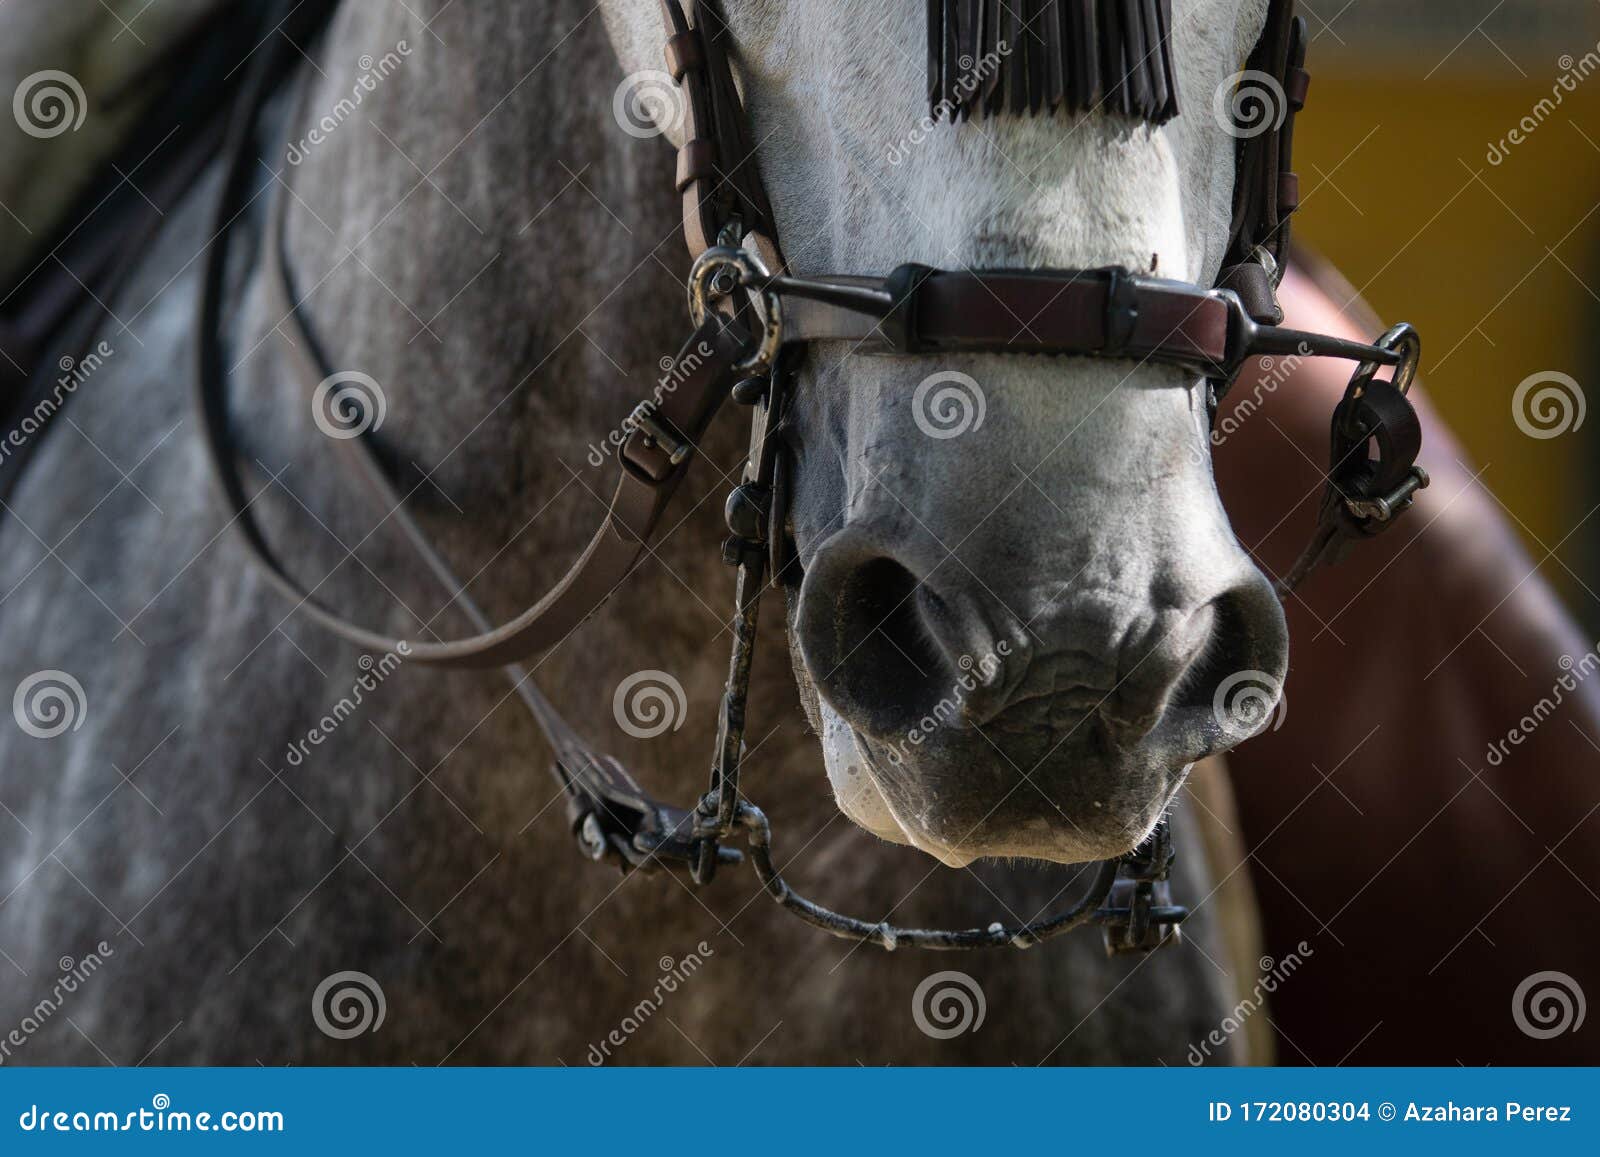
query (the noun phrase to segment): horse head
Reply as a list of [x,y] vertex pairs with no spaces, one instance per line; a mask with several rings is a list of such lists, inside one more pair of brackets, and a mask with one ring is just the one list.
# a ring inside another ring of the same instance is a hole
[[[794,666],[841,809],[864,828],[958,866],[980,856],[1026,856],[1067,863],[1113,857],[1139,844],[1166,809],[1191,763],[1242,738],[1214,709],[1219,690],[1242,674],[1276,697],[1288,658],[1284,620],[1269,583],[1234,536],[1214,485],[1208,452],[1208,390],[1197,373],[1133,361],[975,353],[881,359],[834,341],[817,345],[798,372],[786,426],[789,625]],[[908,261],[943,268],[1120,268],[1210,285],[1227,247],[1237,139],[1212,108],[1262,32],[1265,0],[1191,0],[1177,4],[1171,43],[1182,114],[1157,127],[1123,115],[928,117],[923,5],[782,4],[735,1],[725,6],[761,168],[790,270],[881,274]],[[636,77],[660,74],[661,23],[655,3],[612,0],[601,6],[624,69]],[[665,133],[684,143],[671,99],[655,106]]]

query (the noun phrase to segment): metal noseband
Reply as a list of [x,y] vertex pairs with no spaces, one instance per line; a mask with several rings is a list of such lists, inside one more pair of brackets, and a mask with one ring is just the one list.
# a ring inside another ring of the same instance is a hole
[[[387,639],[317,603],[273,552],[246,499],[227,420],[226,369],[219,338],[229,246],[257,171],[252,142],[256,114],[298,57],[276,39],[260,53],[249,89],[235,111],[199,313],[197,397],[208,455],[232,525],[272,585],[321,625],[363,647],[404,652],[415,662],[454,667],[504,667],[556,755],[551,773],[565,799],[572,831],[585,855],[630,870],[682,869],[698,884],[709,884],[719,865],[743,859],[725,842],[742,833],[764,890],[786,910],[832,935],[892,948],[1027,947],[1089,923],[1102,925],[1111,952],[1146,952],[1174,939],[1188,910],[1172,903],[1167,879],[1174,852],[1165,817],[1136,852],[1098,865],[1086,893],[1062,914],[1024,924],[944,931],[908,929],[842,915],[794,893],[773,864],[769,820],[740,794],[746,705],[760,603],[784,541],[779,437],[796,352],[812,341],[847,341],[885,355],[973,352],[1113,358],[1176,367],[1208,382],[1212,408],[1250,358],[1265,354],[1342,358],[1360,363],[1334,416],[1332,461],[1316,534],[1280,591],[1392,523],[1428,479],[1414,464],[1421,432],[1407,395],[1415,375],[1421,343],[1406,325],[1369,344],[1284,328],[1275,293],[1296,189],[1289,163],[1293,118],[1306,94],[1304,21],[1294,17],[1292,0],[1272,0],[1267,27],[1249,65],[1279,80],[1290,103],[1281,128],[1241,141],[1229,251],[1217,287],[1196,286],[1117,269],[944,271],[908,264],[884,277],[794,275],[784,264],[728,55],[729,34],[714,0],[692,0],[692,24],[679,0],[663,0],[668,68],[687,96],[678,178],[693,266],[687,285],[693,331],[673,365],[678,388],[633,410],[618,457],[623,469],[606,518],[581,556],[551,592],[507,624],[494,629],[406,510],[365,435],[336,442],[359,478],[390,510],[424,564],[448,587],[479,633],[446,643]],[[709,789],[693,809],[676,808],[651,798],[620,763],[584,742],[515,663],[553,646],[594,612],[645,552],[670,499],[693,463],[699,437],[729,396],[752,412],[751,454],[728,504],[724,560],[737,568],[734,637]],[[329,373],[298,309],[283,256],[282,190],[263,244],[267,291],[287,333],[295,371],[308,393]]]

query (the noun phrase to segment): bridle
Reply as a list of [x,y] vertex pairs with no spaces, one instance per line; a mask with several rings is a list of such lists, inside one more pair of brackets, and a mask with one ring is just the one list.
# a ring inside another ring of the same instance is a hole
[[[450,642],[400,641],[351,623],[315,600],[272,551],[244,491],[228,421],[221,330],[229,240],[258,170],[252,143],[259,107],[299,56],[267,52],[232,122],[225,179],[199,307],[197,396],[207,448],[230,522],[269,581],[313,620],[359,646],[442,667],[504,668],[555,752],[552,775],[565,797],[570,825],[585,855],[631,870],[679,869],[700,886],[743,856],[726,843],[739,833],[767,895],[806,922],[842,938],[893,948],[1027,947],[1088,923],[1103,925],[1109,951],[1149,951],[1172,939],[1188,910],[1172,903],[1168,879],[1174,852],[1166,819],[1134,853],[1098,864],[1087,891],[1063,913],[1026,923],[953,930],[908,929],[839,914],[795,893],[774,865],[768,818],[742,794],[745,717],[761,594],[787,564],[778,434],[797,356],[810,341],[846,340],[890,354],[973,351],[1130,359],[1181,368],[1206,380],[1213,409],[1249,358],[1267,353],[1343,358],[1360,364],[1333,418],[1333,458],[1315,537],[1281,586],[1285,593],[1353,543],[1387,528],[1428,479],[1415,462],[1421,431],[1407,398],[1421,348],[1411,327],[1397,326],[1371,345],[1283,328],[1275,293],[1297,194],[1289,166],[1294,115],[1304,102],[1306,28],[1288,0],[1276,0],[1249,68],[1277,79],[1288,100],[1281,126],[1240,142],[1234,224],[1224,272],[1214,289],[1115,269],[943,271],[909,264],[884,277],[793,275],[785,266],[729,58],[731,38],[715,0],[690,0],[692,22],[679,0],[662,0],[668,68],[685,96],[686,143],[679,152],[677,178],[693,265],[688,284],[693,331],[668,370],[674,386],[634,410],[618,453],[620,476],[607,516],[572,568],[537,604],[493,628],[407,511],[365,436],[334,440],[356,474],[386,507],[418,555],[470,617],[478,634]],[[617,760],[594,749],[567,724],[517,663],[557,645],[594,613],[643,556],[712,419],[729,397],[751,411],[751,449],[740,483],[728,498],[724,560],[737,569],[733,640],[708,792],[687,811],[653,799]],[[269,309],[283,317],[293,369],[309,396],[332,372],[299,310],[283,251],[284,198],[280,196],[267,225],[264,256]],[[1066,21],[1066,4],[1048,0],[1040,9]]]

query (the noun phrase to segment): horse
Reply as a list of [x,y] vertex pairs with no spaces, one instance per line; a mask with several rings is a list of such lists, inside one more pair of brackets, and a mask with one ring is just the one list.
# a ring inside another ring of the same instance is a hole
[[[213,168],[179,201],[100,328],[97,359],[8,497],[2,653],[18,722],[0,752],[7,820],[0,945],[17,977],[0,1004],[17,1059],[130,1063],[1176,1063],[1245,1061],[1260,1044],[1230,1016],[1256,957],[1221,914],[1239,885],[1207,822],[1227,829],[1226,792],[1185,790],[1190,765],[1227,745],[1194,726],[1230,675],[1252,670],[1281,685],[1288,635],[1269,581],[1232,533],[1209,467],[1207,398],[1174,367],[971,354],[891,361],[824,344],[799,369],[787,430],[794,565],[785,572],[786,623],[762,625],[765,653],[787,648],[792,663],[755,668],[747,777],[789,835],[784,874],[844,905],[926,923],[1029,922],[1079,886],[1076,864],[1126,854],[1170,815],[1176,891],[1192,899],[1180,948],[1110,959],[1090,934],[958,962],[833,942],[785,919],[747,876],[698,892],[674,875],[602,876],[575,859],[537,729],[501,683],[363,653],[306,625],[249,563],[215,502],[190,400],[195,307],[221,172]],[[312,75],[278,94],[256,126],[264,159],[240,229],[262,238],[278,205],[298,301],[329,357],[382,400],[372,431],[412,513],[490,611],[506,615],[561,575],[603,512],[611,435],[680,338],[684,262],[665,138],[683,144],[671,100],[639,102],[638,86],[660,82],[660,11],[647,1],[493,3],[343,6],[317,45]],[[831,4],[728,6],[763,176],[794,267],[883,269],[907,259],[954,266],[1119,266],[1209,284],[1226,248],[1237,142],[1211,117],[996,118],[885,141],[884,126],[922,123],[921,7],[871,14]],[[698,443],[711,475],[687,486],[669,529],[602,612],[531,668],[572,720],[677,799],[697,792],[722,690],[731,578],[705,545],[721,536],[717,496],[747,458],[740,432],[724,422]],[[225,334],[232,424],[251,475],[251,512],[322,600],[425,640],[460,632],[460,592],[436,590],[331,459],[327,417],[290,377],[285,319],[267,291],[259,241],[229,261]],[[1266,22],[1266,0],[1180,3],[1171,42],[1179,90],[1210,97],[1239,70]],[[958,374],[972,420],[954,438],[914,402],[938,373]],[[952,722],[922,727],[965,658],[984,673]],[[639,677],[668,686],[666,726],[630,714]]]

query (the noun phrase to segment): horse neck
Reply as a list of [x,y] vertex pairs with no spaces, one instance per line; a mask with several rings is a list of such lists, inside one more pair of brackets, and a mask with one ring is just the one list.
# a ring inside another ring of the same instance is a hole
[[619,132],[610,107],[617,76],[598,20],[580,0],[529,6],[504,1],[494,13],[464,6],[349,6],[335,23],[319,56],[320,70],[290,111],[286,253],[303,309],[334,370],[358,370],[379,381],[388,404],[381,440],[408,490],[427,475],[415,496],[424,516],[440,514],[440,535],[502,543],[557,491],[572,490],[571,512],[551,519],[559,538],[585,535],[600,519],[596,495],[609,487],[610,460],[595,468],[592,453],[646,390],[681,329],[679,267],[685,264],[674,214],[668,149]]

